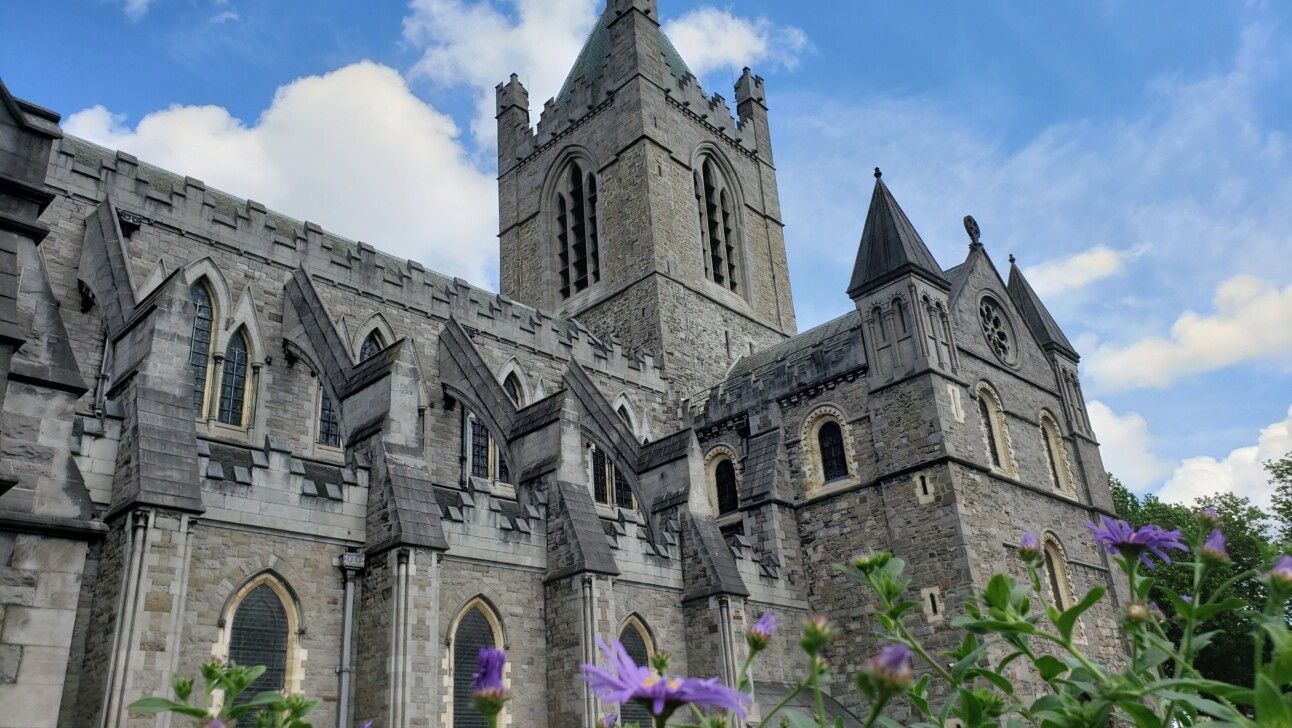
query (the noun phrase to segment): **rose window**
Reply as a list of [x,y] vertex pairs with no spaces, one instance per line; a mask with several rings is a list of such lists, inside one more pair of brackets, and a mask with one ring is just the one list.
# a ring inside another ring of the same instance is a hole
[[1013,328],[1007,315],[993,298],[985,297],[980,302],[979,310],[980,320],[985,339],[992,350],[1002,361],[1013,364],[1014,359]]

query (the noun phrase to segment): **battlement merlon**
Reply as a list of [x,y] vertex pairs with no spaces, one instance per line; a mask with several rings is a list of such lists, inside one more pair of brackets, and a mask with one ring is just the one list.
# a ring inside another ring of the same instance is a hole
[[739,129],[745,133],[745,143],[753,146],[768,165],[774,165],[766,99],[766,91],[763,78],[753,74],[749,68],[745,66],[741,77],[735,85]]
[[498,138],[498,159],[500,171],[508,168],[516,159],[525,157],[532,151],[534,134],[530,127],[529,100],[529,92],[519,80],[517,74],[513,73],[507,83],[501,83],[496,87],[497,109],[496,115]]

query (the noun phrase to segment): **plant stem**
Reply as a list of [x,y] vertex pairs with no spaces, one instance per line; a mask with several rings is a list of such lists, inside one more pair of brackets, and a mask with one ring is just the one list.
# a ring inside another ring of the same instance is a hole
[[873,703],[868,717],[863,728],[871,728],[881,713],[889,698],[886,694],[881,694],[878,699]]
[[792,691],[766,715],[760,723],[758,728],[763,728],[768,725],[768,721],[770,720],[795,697],[802,691],[804,684],[799,682],[793,691]]

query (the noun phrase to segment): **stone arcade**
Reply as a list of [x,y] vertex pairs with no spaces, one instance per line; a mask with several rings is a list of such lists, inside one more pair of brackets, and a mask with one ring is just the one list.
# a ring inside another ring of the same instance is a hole
[[[490,293],[151,165],[61,134],[56,113],[0,93],[0,728],[158,726],[172,721],[129,713],[125,706],[215,657],[270,665],[261,686],[322,697],[313,724],[344,728],[366,718],[381,728],[482,726],[465,707],[474,654],[482,643],[506,647],[512,695],[504,723],[521,728],[591,726],[602,706],[577,677],[580,662],[599,659],[594,637],[620,638],[639,659],[664,649],[680,674],[732,676],[744,657],[743,631],[766,609],[788,626],[754,670],[761,709],[784,694],[797,658],[793,631],[808,611],[826,612],[846,630],[830,653],[835,674],[848,677],[875,650],[867,600],[830,567],[864,548],[890,549],[909,561],[921,637],[945,647],[961,600],[1010,558],[1023,529],[1044,537],[1051,598],[1062,603],[1109,576],[1107,559],[1087,542],[1081,523],[1112,506],[1077,375],[1077,353],[1014,265],[1004,280],[975,233],[963,263],[941,269],[878,173],[853,272],[840,318],[796,335],[763,80],[746,70],[735,86],[736,117],[720,95],[706,96],[659,27],[655,0],[611,0],[566,82],[532,127],[527,92],[515,76],[498,87],[501,294]],[[1079,629],[1094,653],[1109,657],[1121,644],[1111,606],[1086,614]],[[832,712],[858,707],[848,678],[836,682]]]

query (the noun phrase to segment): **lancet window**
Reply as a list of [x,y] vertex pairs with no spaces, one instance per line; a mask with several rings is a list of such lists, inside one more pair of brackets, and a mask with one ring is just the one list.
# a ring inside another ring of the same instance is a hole
[[733,292],[740,293],[741,265],[737,212],[734,193],[729,182],[712,156],[704,155],[694,174],[695,193],[698,209],[703,263],[706,278]]
[[568,162],[559,177],[554,199],[555,231],[561,298],[566,299],[584,290],[600,281],[600,260],[598,218],[598,191],[596,177],[585,161],[576,159]]
[[193,373],[193,404],[196,417],[202,417],[205,412],[206,392],[211,353],[214,309],[210,293],[205,284],[199,281],[190,287],[190,294],[195,310],[192,330],[189,363]]
[[243,425],[246,402],[249,357],[247,340],[244,331],[240,329],[231,338],[225,350],[219,396],[218,420],[222,423],[239,426]]

